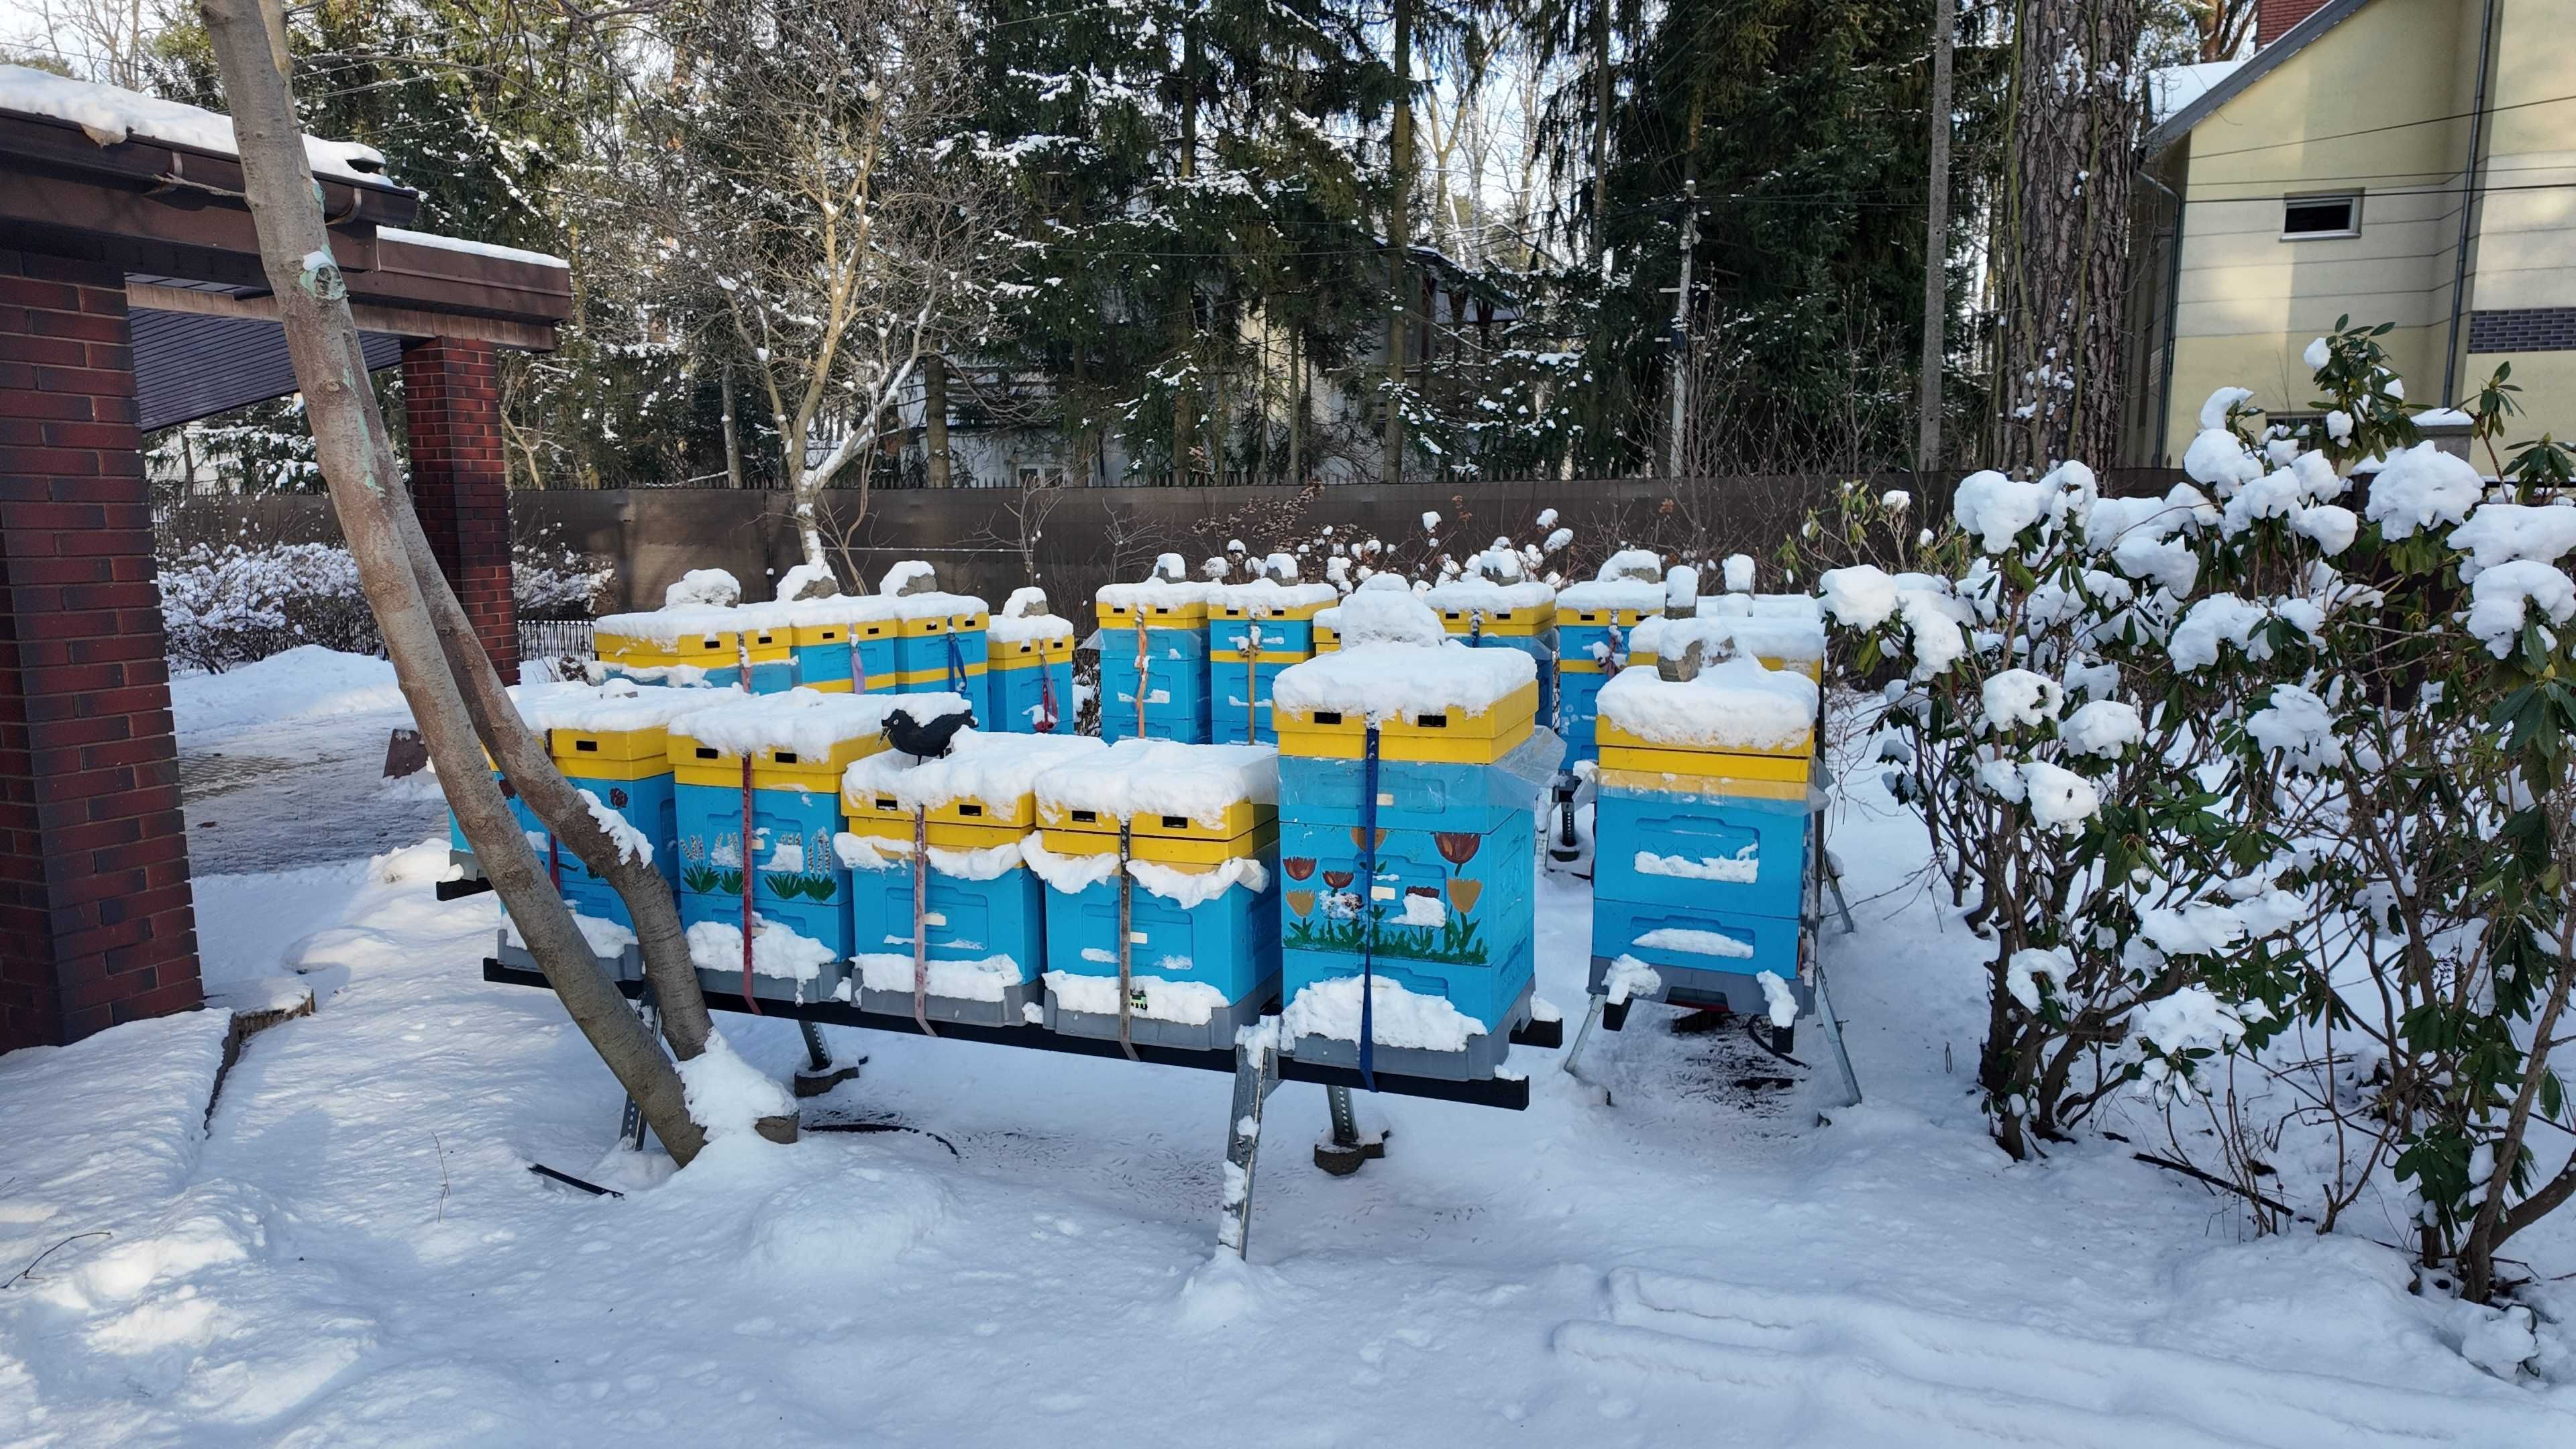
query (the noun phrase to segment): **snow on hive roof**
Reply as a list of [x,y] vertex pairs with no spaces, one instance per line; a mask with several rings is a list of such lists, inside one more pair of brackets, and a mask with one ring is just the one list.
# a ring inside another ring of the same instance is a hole
[[625,680],[612,680],[596,685],[575,681],[513,685],[508,693],[528,729],[538,732],[561,729],[601,733],[664,727],[686,715],[707,709],[725,697],[710,690],[641,685]]
[[953,693],[823,693],[801,687],[783,693],[748,696],[727,692],[725,701],[675,719],[670,728],[702,743],[738,756],[772,748],[824,757],[839,743],[882,735],[887,714],[900,707],[919,722],[969,712],[968,701]]
[[1814,595],[1729,593],[1703,596],[1696,602],[1696,613],[1699,618],[1748,617],[1772,619],[1803,619],[1821,622],[1823,615],[1821,602]]
[[1334,710],[1362,716],[1372,723],[1454,712],[1478,716],[1536,679],[1534,658],[1518,649],[1479,649],[1449,642],[1431,647],[1395,642],[1364,642],[1287,667],[1274,680],[1271,700],[1276,708],[1299,711]]
[[1319,612],[1333,615],[1330,627],[1338,632],[1345,647],[1367,642],[1391,642],[1431,647],[1441,645],[1447,638],[1437,613],[1409,592],[1395,590],[1363,590],[1354,593],[1332,609]]
[[[24,67],[0,65],[0,109],[71,122],[102,147],[142,138],[225,156],[239,156],[232,121],[227,115],[110,86],[83,82]],[[385,185],[394,184],[383,174],[384,156],[364,144],[307,137],[303,140],[311,169],[318,175]],[[433,245],[453,245],[444,239],[398,235]]]
[[1822,661],[1825,651],[1825,632],[1821,619],[1772,615],[1695,617],[1691,618],[1653,618],[1640,621],[1628,641],[1633,652],[1661,657],[1680,656],[1694,641],[1711,650],[1730,645],[1736,655],[1795,661]]
[[1331,604],[1340,598],[1340,591],[1330,584],[1321,582],[1286,584],[1265,578],[1238,583],[1207,585],[1211,601],[1258,609],[1278,610],[1318,604]]
[[1270,746],[1186,744],[1159,740],[1129,739],[1040,773],[1032,786],[1041,809],[1091,810],[1107,818],[1127,819],[1142,815],[1176,815],[1209,825],[1220,824],[1228,808],[1238,803],[1276,805],[1278,789],[1277,751]]
[[1098,603],[1115,607],[1168,606],[1204,603],[1210,600],[1221,586],[1199,581],[1168,581],[1149,579],[1130,583],[1114,583],[1101,587],[1096,596]]
[[1692,681],[1664,680],[1653,667],[1626,668],[1601,689],[1598,699],[1599,717],[1652,744],[1701,749],[1779,749],[1809,739],[1819,698],[1818,686],[1802,674],[1768,669],[1753,658],[1734,658],[1707,667]]
[[948,756],[920,761],[892,749],[855,761],[844,774],[844,795],[854,800],[865,796],[892,797],[904,809],[936,810],[960,799],[995,803],[1030,795],[1037,776],[1054,766],[1104,753],[1107,747],[1096,738],[1074,735],[1041,735],[979,732],[970,728],[957,733]]
[[1483,610],[1493,612],[1553,606],[1557,598],[1557,592],[1544,583],[1532,581],[1502,584],[1479,578],[1462,578],[1433,586],[1421,598],[1428,606],[1441,611]]
[[1666,590],[1662,580],[1649,581],[1623,578],[1577,582],[1557,591],[1556,602],[1560,608],[1659,611],[1665,606]]
[[746,622],[759,623],[757,618],[748,621],[732,606],[690,605],[601,616],[594,624],[595,635],[646,640],[667,647],[687,636],[700,636],[738,631]]
[[1015,643],[1046,639],[1071,637],[1074,631],[1070,621],[1060,616],[1048,614],[996,615],[988,618],[987,638],[993,643]]
[[762,621],[781,621],[796,625],[852,624],[893,620],[902,616],[897,607],[899,600],[880,595],[856,594],[840,594],[795,601],[776,601],[761,605],[741,606]]

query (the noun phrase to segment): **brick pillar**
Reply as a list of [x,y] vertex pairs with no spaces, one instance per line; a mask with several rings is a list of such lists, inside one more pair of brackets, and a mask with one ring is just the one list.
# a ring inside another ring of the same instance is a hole
[[0,1050],[74,1040],[118,1022],[192,1008],[202,1001],[147,488],[141,461],[123,274],[116,267],[0,248]]
[[402,360],[413,494],[421,522],[442,569],[505,684],[518,680],[518,659],[505,457],[499,419],[495,346],[487,342],[440,337],[408,346]]

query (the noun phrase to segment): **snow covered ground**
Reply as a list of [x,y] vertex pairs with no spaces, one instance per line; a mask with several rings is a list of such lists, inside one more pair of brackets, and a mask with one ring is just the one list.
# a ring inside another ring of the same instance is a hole
[[[212,1014],[121,1028],[70,1048],[0,1056],[0,1274],[71,1238],[0,1296],[0,1441],[57,1444],[918,1444],[2253,1445],[2576,1444],[2567,1340],[2543,1330],[2556,1385],[2502,1382],[2457,1352],[2486,1314],[2410,1293],[2398,1222],[2358,1217],[2337,1237],[2246,1238],[2228,1204],[2098,1138],[2037,1165],[2011,1165],[1988,1144],[1969,1085],[1982,1013],[1978,943],[1907,878],[1924,854],[1920,830],[1859,777],[1835,829],[1861,929],[1824,942],[1867,1105],[1828,1111],[1830,1073],[1788,1070],[1738,1037],[1675,1037],[1652,1006],[1584,1050],[1585,1085],[1525,1048],[1535,1101],[1525,1114],[1388,1098],[1363,1110],[1396,1130],[1385,1160],[1332,1180],[1304,1160],[1325,1122],[1320,1088],[1285,1085],[1269,1112],[1248,1265],[1214,1248],[1229,1081],[1213,1074],[835,1030],[833,1046],[873,1057],[861,1079],[818,1108],[920,1130],[720,1144],[684,1175],[608,1150],[620,1096],[549,996],[478,980],[496,915],[490,898],[432,899],[442,848],[198,881],[209,980],[241,983],[297,960],[325,995],[318,1013],[255,1039],[203,1120],[222,1031]],[[1580,884],[1541,882],[1540,991],[1579,1017],[1588,901]],[[737,1046],[782,1076],[800,1057],[792,1027],[720,1017]],[[2543,1279],[2576,1271],[2576,1232],[2561,1224],[2521,1254]],[[530,1176],[531,1160],[622,1184],[627,1198],[594,1200]],[[378,807],[346,796],[298,801],[264,835]],[[303,712],[317,733],[371,716]],[[262,728],[200,729],[203,750]],[[2124,1129],[2162,1139],[2142,1107]]]

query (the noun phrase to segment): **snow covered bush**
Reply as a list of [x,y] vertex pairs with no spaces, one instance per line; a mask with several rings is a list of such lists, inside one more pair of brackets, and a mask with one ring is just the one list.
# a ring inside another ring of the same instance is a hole
[[[308,643],[354,653],[379,653],[382,643],[347,547],[337,543],[263,543],[167,539],[160,551],[158,566],[168,656],[180,667],[215,673]],[[611,562],[555,542],[522,539],[513,545],[513,575],[517,610],[523,618],[588,617],[615,575]]]
[[[2576,736],[2576,655],[2569,652],[2576,586],[2561,567],[2576,538],[2567,451],[2547,438],[2518,447],[2497,480],[2423,439],[2374,329],[2341,327],[2311,347],[2322,425],[2257,427],[2238,399],[2214,399],[2186,464],[2222,507],[2203,553],[2216,593],[2196,606],[2172,644],[2176,666],[2193,675],[2255,660],[2262,675],[2223,734],[2237,765],[2225,790],[2231,815],[2260,824],[2288,847],[2280,880],[2309,899],[2294,927],[2305,1054],[2270,1066],[2334,1133],[2321,1219],[2329,1226],[2384,1160],[2407,1193],[2425,1266],[2455,1263],[2466,1297],[2490,1298],[2500,1246],[2576,1195],[2576,1161],[2543,1176],[2529,1140],[2536,1119],[2571,1128],[2564,1085],[2552,1065],[2576,976],[2576,918],[2565,902],[2576,855],[2569,744]],[[2503,372],[2481,392],[2469,420],[2493,463],[2513,392]],[[2374,469],[2359,500],[2344,500],[2351,474]]]
[[1908,541],[1897,527],[1903,504],[1850,491],[1833,526],[1851,537],[1895,537],[1915,568],[1899,573],[1866,563],[1825,571],[1818,582],[1830,625],[1857,671],[1886,671],[1881,747],[1894,792],[1922,812],[1956,902],[1976,896],[1966,920],[1994,941],[1979,1081],[1999,1145],[2018,1159],[2065,1135],[2127,1083],[2170,1097],[2194,1091],[2198,1064],[2219,1048],[2276,1031],[2283,1007],[2268,971],[2230,973],[2225,962],[2263,963],[2301,905],[2260,869],[2276,852],[2259,828],[2222,814],[2207,773],[2227,766],[2218,735],[2201,723],[2224,678],[2186,676],[2164,651],[2194,581],[2161,554],[2126,543],[2215,513],[2194,489],[2143,502],[2102,500],[2090,469],[2071,462],[2034,481],[1981,472],[1961,482],[1949,523]]

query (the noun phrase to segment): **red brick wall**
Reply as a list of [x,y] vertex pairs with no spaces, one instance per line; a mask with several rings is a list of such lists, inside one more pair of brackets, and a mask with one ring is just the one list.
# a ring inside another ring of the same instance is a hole
[[2284,33],[2322,5],[2326,0],[2257,0],[2256,40],[2258,48],[2270,45]]
[[80,1038],[117,1022],[195,1007],[201,996],[147,491],[140,458],[123,275],[115,267],[0,249],[0,1050]]
[[414,501],[434,554],[504,682],[516,682],[518,665],[505,458],[499,420],[494,344],[441,337],[412,345],[403,353],[403,370]]

